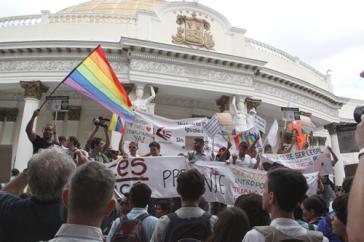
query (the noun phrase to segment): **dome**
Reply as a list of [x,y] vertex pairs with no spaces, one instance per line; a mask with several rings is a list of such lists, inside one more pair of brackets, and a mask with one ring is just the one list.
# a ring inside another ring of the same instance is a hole
[[161,3],[166,2],[162,0],[92,0],[81,4],[69,7],[58,12],[61,13],[85,13],[108,14],[116,14],[121,15],[134,16],[138,10],[147,11],[155,11],[159,7]]

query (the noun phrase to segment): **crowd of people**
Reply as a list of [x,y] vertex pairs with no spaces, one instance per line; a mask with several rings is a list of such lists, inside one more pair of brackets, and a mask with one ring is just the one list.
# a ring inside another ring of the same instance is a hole
[[[236,198],[234,206],[218,203],[208,203],[204,200],[205,182],[203,175],[195,169],[185,171],[178,175],[176,188],[179,198],[152,199],[152,190],[147,184],[138,182],[133,184],[128,193],[122,196],[115,189],[115,177],[104,164],[122,157],[161,156],[161,146],[156,140],[149,144],[150,153],[146,154],[138,154],[138,143],[132,142],[128,143],[128,151],[124,151],[124,140],[120,141],[119,150],[110,150],[110,140],[107,128],[96,125],[90,134],[83,149],[77,137],[58,137],[54,124],[44,127],[42,137],[33,132],[33,124],[40,110],[36,110],[26,128],[27,135],[33,146],[33,155],[24,171],[13,170],[11,180],[0,190],[0,241],[13,242],[28,242],[50,241],[55,242],[72,241],[105,241],[109,242],[128,241],[176,242],[189,241],[229,242],[246,241],[362,241],[361,228],[364,223],[364,169],[364,156],[360,154],[357,176],[345,178],[340,191],[336,191],[328,175],[321,177],[317,194],[307,197],[308,184],[302,173],[276,164],[266,166],[260,162],[260,152],[272,153],[272,147],[266,145],[262,151],[255,146],[243,142],[239,144],[237,154],[232,154],[230,141],[215,154],[204,154],[204,139],[195,138],[194,151],[183,155],[189,163],[214,160],[249,168],[267,170],[263,194],[245,194]],[[359,148],[364,148],[364,121],[357,126],[356,138]],[[277,153],[290,153],[293,147],[282,144]],[[94,136],[100,127],[104,129],[105,140]],[[333,166],[339,160],[330,148]]]

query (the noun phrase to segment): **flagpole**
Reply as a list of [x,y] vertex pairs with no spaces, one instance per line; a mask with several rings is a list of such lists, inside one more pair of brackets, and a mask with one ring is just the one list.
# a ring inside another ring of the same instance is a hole
[[[74,68],[73,69],[63,80],[59,83],[58,84],[52,91],[48,96],[48,97],[52,96],[55,92],[66,80],[73,72],[76,69],[92,54],[95,50],[101,46],[99,43],[96,48],[89,53],[85,58],[83,58],[81,62]],[[47,97],[46,100],[44,100],[39,109],[40,111],[46,103],[47,101]]]

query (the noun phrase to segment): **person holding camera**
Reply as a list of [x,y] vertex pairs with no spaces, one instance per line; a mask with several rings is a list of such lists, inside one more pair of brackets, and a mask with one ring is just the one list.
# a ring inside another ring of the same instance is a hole
[[[95,126],[88,138],[86,144],[85,149],[89,154],[89,159],[99,162],[105,163],[109,162],[109,160],[106,154],[107,149],[110,145],[110,139],[108,131],[108,127],[104,120],[106,120],[99,117],[99,119],[95,119],[94,122]],[[105,136],[105,141],[101,138],[95,136],[101,125],[102,129],[103,128]]]

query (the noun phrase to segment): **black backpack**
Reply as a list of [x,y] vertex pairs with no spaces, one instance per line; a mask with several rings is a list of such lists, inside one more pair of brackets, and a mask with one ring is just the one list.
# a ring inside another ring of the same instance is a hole
[[204,213],[201,217],[187,218],[186,219],[178,217],[176,213],[172,213],[167,215],[170,221],[166,229],[166,233],[165,235],[164,242],[176,242],[182,239],[186,240],[191,239],[202,241],[204,241],[208,239],[212,233],[210,221],[211,215],[208,213]]
[[142,221],[150,215],[146,213],[143,213],[136,218],[131,220],[127,219],[120,219],[121,221],[116,231],[112,237],[110,242],[148,242],[148,240],[144,229],[142,225]]

